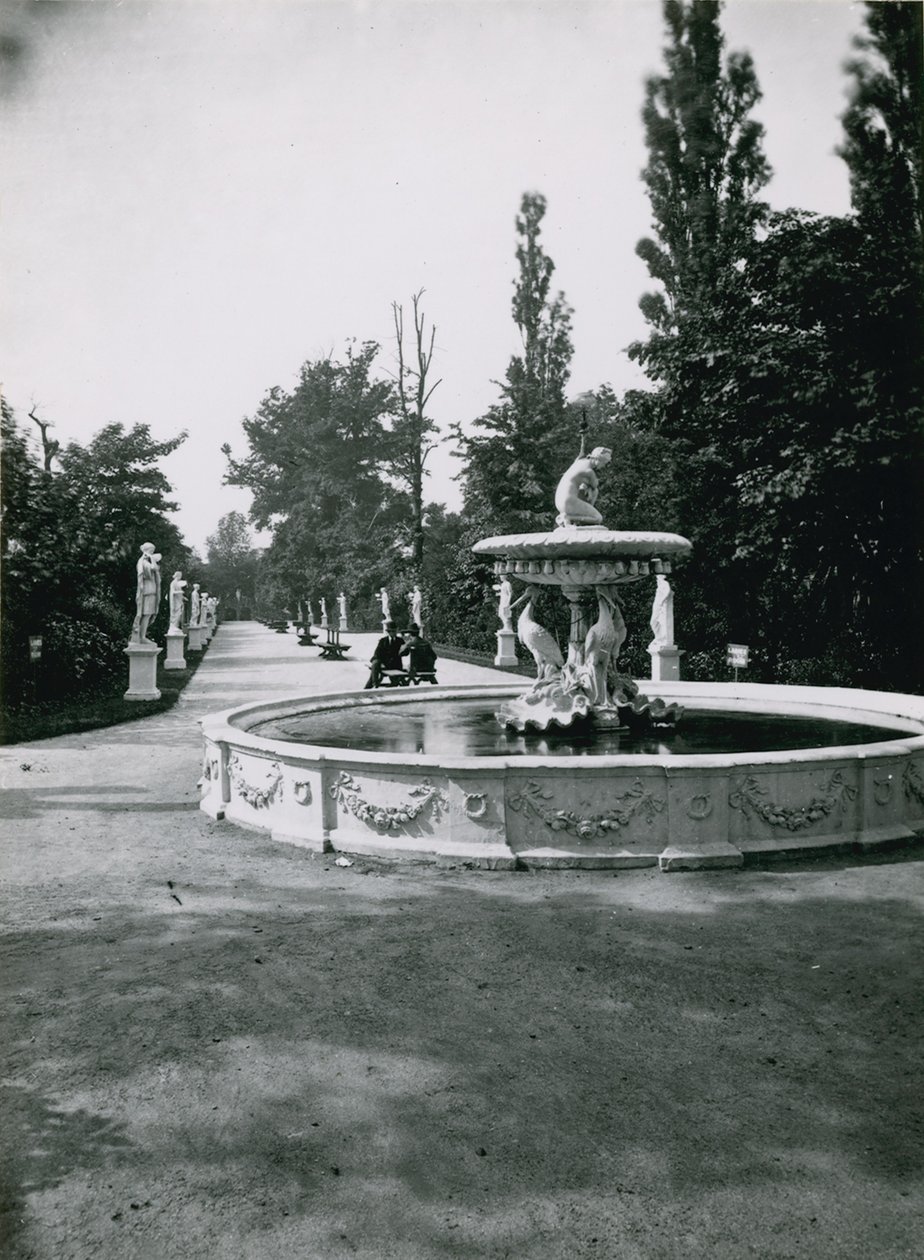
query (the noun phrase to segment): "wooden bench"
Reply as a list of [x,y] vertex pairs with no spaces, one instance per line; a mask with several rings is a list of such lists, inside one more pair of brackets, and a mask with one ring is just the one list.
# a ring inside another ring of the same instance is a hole
[[382,670],[379,686],[407,686],[409,681],[409,675],[404,669],[397,670]]
[[350,645],[341,643],[339,629],[329,628],[326,631],[326,642],[320,646],[322,659],[337,660],[342,660]]
[[414,685],[418,685],[422,682],[428,682],[432,684],[437,684],[437,679],[435,670],[429,671],[411,671],[408,675],[409,681]]

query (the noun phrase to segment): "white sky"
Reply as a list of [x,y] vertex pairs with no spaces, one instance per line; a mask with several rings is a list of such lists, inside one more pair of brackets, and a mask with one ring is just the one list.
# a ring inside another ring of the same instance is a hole
[[[424,311],[437,326],[437,372],[443,379],[431,406],[438,423],[467,422],[487,409],[517,342],[509,307],[515,270],[514,220],[523,191],[536,188],[549,199],[543,240],[556,265],[555,281],[575,308],[572,394],[609,382],[618,390],[641,381],[624,348],[645,330],[636,303],[650,281],[633,248],[651,221],[639,174],[646,159],[640,118],[644,76],[662,69],[663,27],[659,0],[368,0],[39,1],[1,11],[23,53],[3,85],[2,105],[2,389],[24,423],[34,401],[61,441],[88,439],[107,422],[148,423],[159,438],[189,429],[189,440],[164,463],[181,505],[177,520],[189,543],[201,549],[223,513],[248,508],[247,492],[222,486],[224,441],[244,454],[240,423],[272,385],[291,387],[300,364],[356,337],[383,344],[382,366],[392,366],[391,303],[425,287]],[[730,0],[722,17],[728,49],[750,49],[765,96],[758,113],[767,127],[766,151],[776,173],[768,193],[772,204],[840,214],[849,206],[846,169],[835,155],[847,84],[842,69],[863,6],[843,0]],[[434,463],[428,497],[457,508],[456,463],[441,451]]]

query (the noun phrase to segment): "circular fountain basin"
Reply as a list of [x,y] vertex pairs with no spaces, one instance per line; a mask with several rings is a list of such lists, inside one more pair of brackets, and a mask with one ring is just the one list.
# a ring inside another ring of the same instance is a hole
[[658,865],[664,870],[740,866],[748,854],[891,844],[924,832],[924,698],[852,690],[703,683],[645,683],[646,692],[683,705],[693,716],[676,732],[630,737],[618,731],[591,748],[579,731],[568,740],[505,736],[491,716],[500,703],[524,691],[524,685],[341,693],[258,702],[205,718],[201,808],[212,816],[268,832],[274,839],[321,851],[462,862],[491,867],[621,867]]

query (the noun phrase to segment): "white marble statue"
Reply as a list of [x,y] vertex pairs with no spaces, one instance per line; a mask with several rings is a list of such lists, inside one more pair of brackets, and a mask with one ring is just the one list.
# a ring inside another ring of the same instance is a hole
[[141,547],[141,554],[136,565],[137,580],[136,591],[136,614],[132,628],[131,641],[141,643],[151,643],[147,631],[152,619],[156,616],[161,598],[161,578],[159,566],[161,555],[156,552],[154,544],[146,542]]
[[555,523],[560,526],[583,525],[598,525],[602,523],[602,516],[594,505],[599,494],[599,484],[596,469],[608,464],[612,454],[609,448],[597,447],[588,455],[579,455],[562,477],[556,490],[555,505],[559,513]]
[[390,620],[390,603],[388,594],[384,586],[380,591],[377,597],[381,605],[383,621]]
[[422,593],[416,584],[408,596],[411,613],[411,622],[419,627],[422,627]]
[[326,603],[326,598],[322,597],[320,601],[320,606],[322,623],[326,625],[328,617]]
[[673,592],[666,577],[662,575],[656,575],[656,590],[652,608],[650,626],[654,637],[649,647],[653,648],[674,646]]
[[348,619],[347,604],[345,593],[341,592],[338,597],[339,615],[341,623],[346,623]]
[[502,624],[502,630],[509,633],[513,631],[512,616],[513,589],[510,581],[505,575],[494,589],[498,595],[498,617]]
[[518,620],[517,633],[519,639],[533,657],[537,670],[537,681],[545,681],[559,673],[564,663],[564,659],[555,638],[533,618],[533,606],[539,592],[537,587],[529,587],[525,595],[515,602],[518,604],[526,602]]
[[194,626],[199,626],[201,600],[199,584],[194,582],[190,596],[189,625]]
[[208,593],[202,590],[200,597],[200,614],[199,625],[203,627],[207,625],[208,602],[209,598]]
[[185,599],[185,590],[187,583],[182,577],[182,571],[175,571],[169,589],[169,630],[181,630]]

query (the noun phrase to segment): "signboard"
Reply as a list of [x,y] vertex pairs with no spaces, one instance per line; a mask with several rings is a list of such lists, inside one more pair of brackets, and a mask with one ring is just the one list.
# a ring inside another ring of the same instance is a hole
[[36,662],[41,659],[43,638],[40,636],[29,636],[29,642],[30,662]]
[[733,644],[729,642],[728,647],[727,664],[735,669],[748,667],[749,649],[747,645]]

